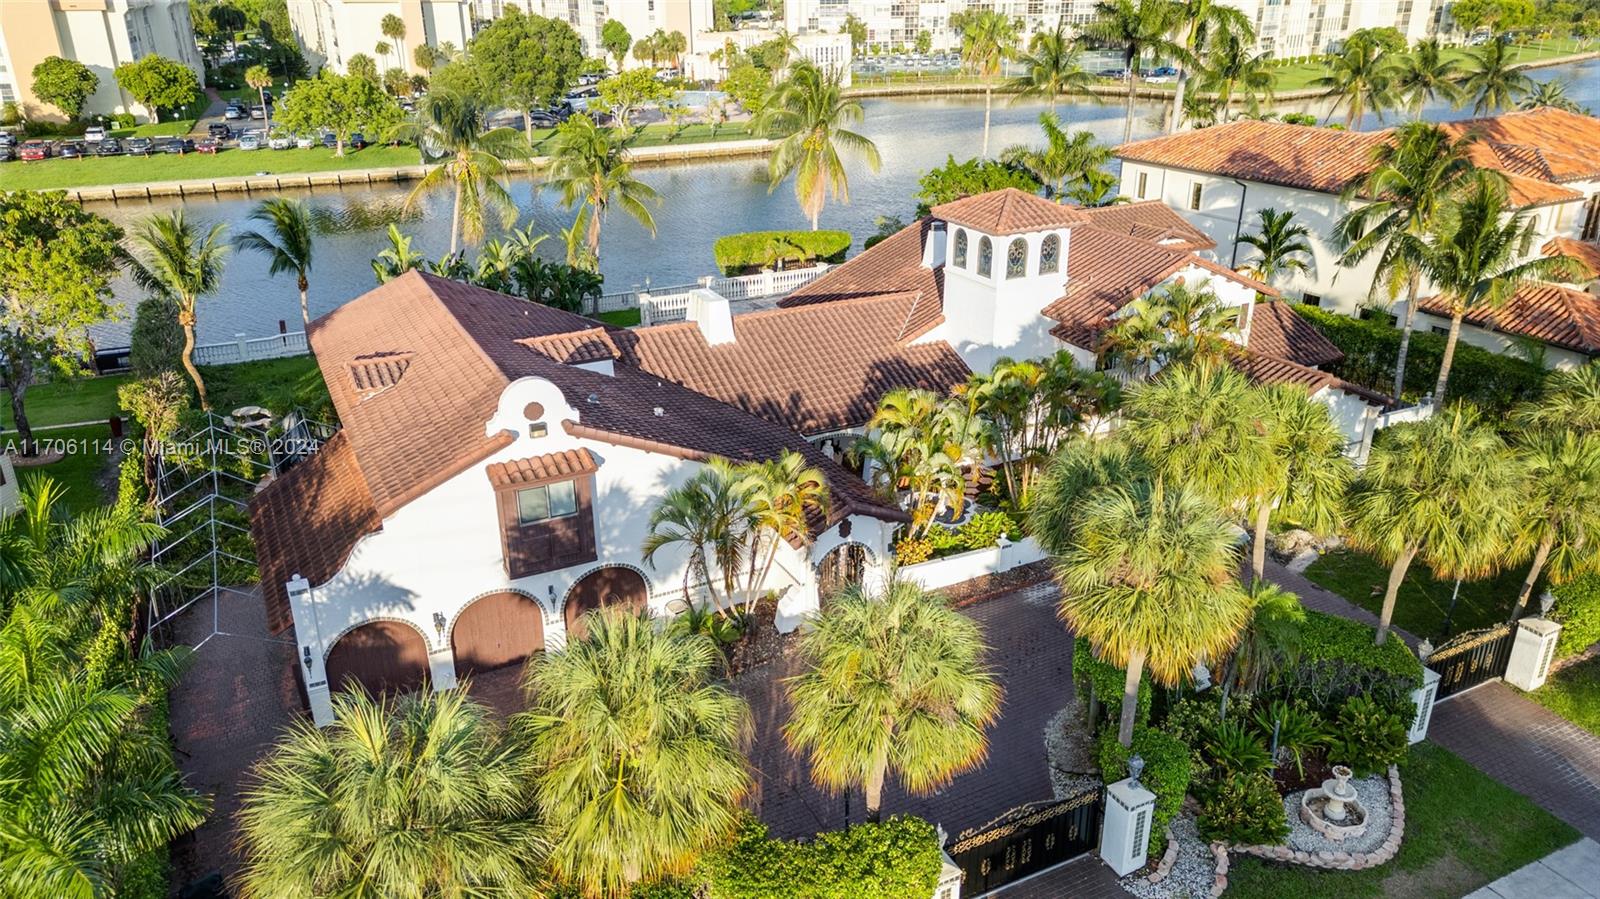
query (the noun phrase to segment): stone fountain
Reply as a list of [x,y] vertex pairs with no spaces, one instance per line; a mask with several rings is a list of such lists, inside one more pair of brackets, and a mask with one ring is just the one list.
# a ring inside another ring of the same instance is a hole
[[1333,777],[1323,782],[1320,788],[1309,789],[1301,797],[1301,819],[1331,841],[1340,841],[1361,835],[1365,831],[1367,818],[1366,810],[1357,799],[1357,791],[1348,783],[1353,773],[1347,766],[1333,766],[1332,771]]

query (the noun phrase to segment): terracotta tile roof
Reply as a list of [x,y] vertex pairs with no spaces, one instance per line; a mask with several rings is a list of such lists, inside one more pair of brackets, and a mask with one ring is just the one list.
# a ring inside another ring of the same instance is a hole
[[597,472],[599,464],[590,451],[581,447],[532,457],[489,464],[486,469],[488,480],[497,488],[572,479]]
[[357,357],[350,365],[351,381],[357,392],[363,399],[373,396],[399,383],[410,363],[413,354],[406,352],[386,352]]
[[777,305],[782,308],[892,293],[917,295],[920,301],[907,322],[908,334],[922,328],[941,314],[942,272],[922,266],[924,240],[932,226],[933,218],[923,218],[913,223],[783,298]]
[[579,364],[617,358],[621,354],[605,327],[594,327],[582,331],[531,338],[519,342],[557,362],[568,364]]
[[1564,182],[1600,178],[1600,118],[1546,106],[1532,110],[1510,112],[1496,116],[1445,123],[1444,127],[1455,135],[1470,133],[1500,162],[1492,167],[1544,181]]
[[696,323],[684,322],[637,329],[615,336],[637,367],[807,435],[861,426],[869,419],[881,394],[894,387],[919,387],[943,392],[966,380],[970,371],[947,342],[908,343],[929,325],[907,332],[921,297],[913,292],[814,304],[739,315],[734,318],[735,341],[709,346]]
[[1256,302],[1251,311],[1248,347],[1252,352],[1288,360],[1305,366],[1316,367],[1343,360],[1345,354],[1302,316],[1295,312],[1291,304],[1283,301]]
[[1215,248],[1215,242],[1181,215],[1157,199],[1095,208],[1081,208],[1094,227],[1129,235],[1156,243],[1169,248],[1193,251]]
[[1005,188],[964,198],[932,207],[932,216],[947,222],[972,228],[981,232],[998,236],[1072,226],[1087,220],[1083,212],[1075,206],[1059,204],[1016,188]]
[[1304,387],[1313,394],[1324,388],[1341,384],[1342,380],[1329,373],[1282,358],[1246,350],[1241,352],[1229,353],[1227,357],[1230,364],[1257,384],[1269,385],[1278,384],[1291,384]]
[[315,585],[324,583],[339,572],[359,538],[378,531],[382,525],[347,433],[339,431],[320,450],[266,486],[250,501],[251,533],[257,546],[262,590],[271,631],[280,632],[292,622],[285,585],[296,573]]
[[[1591,355],[1600,355],[1600,298],[1575,288],[1546,282],[1530,282],[1520,285],[1513,296],[1499,309],[1480,307],[1468,310],[1462,321],[1476,326],[1535,339],[1554,346]],[[1449,303],[1440,296],[1432,296],[1419,301],[1419,310],[1441,317],[1450,317],[1452,313]]]
[[1568,238],[1558,237],[1547,242],[1541,249],[1543,254],[1549,256],[1563,255],[1574,259],[1584,268],[1584,280],[1600,279],[1600,244]]
[[1043,308],[1042,315],[1059,323],[1052,335],[1086,349],[1096,348],[1099,333],[1108,325],[1111,315],[1187,266],[1200,262],[1199,258],[1186,251],[1155,246],[1138,238],[1097,228],[1074,228],[1068,241],[1067,288],[1065,295]]

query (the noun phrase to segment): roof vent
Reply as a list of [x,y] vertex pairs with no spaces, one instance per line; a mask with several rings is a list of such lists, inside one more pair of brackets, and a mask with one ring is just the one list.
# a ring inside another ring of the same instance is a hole
[[592,393],[587,396],[587,403],[593,405],[598,405],[599,401],[598,394]]
[[665,410],[659,406],[655,406],[653,409],[653,413],[655,417],[663,417]]

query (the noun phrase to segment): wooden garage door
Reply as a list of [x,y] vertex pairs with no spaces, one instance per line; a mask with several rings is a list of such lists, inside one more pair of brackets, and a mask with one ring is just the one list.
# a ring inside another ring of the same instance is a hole
[[452,630],[452,645],[457,676],[464,676],[493,670],[525,661],[530,655],[544,648],[541,610],[535,601],[521,594],[507,592],[488,595],[474,601],[461,613]]
[[417,689],[425,683],[428,669],[427,651],[424,639],[416,629],[397,621],[375,621],[352,630],[339,639],[327,658],[326,667],[330,689],[346,689],[351,681],[358,683],[374,694],[387,691],[404,692]]
[[622,567],[604,567],[591,572],[578,581],[569,594],[565,610],[565,620],[569,641],[582,639],[584,632],[580,619],[583,614],[593,609],[619,606],[631,609],[643,608],[648,603],[648,588],[642,576],[630,569]]

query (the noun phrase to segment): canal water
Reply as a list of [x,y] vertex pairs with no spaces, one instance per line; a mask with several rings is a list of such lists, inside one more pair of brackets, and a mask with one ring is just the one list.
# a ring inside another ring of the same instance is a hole
[[[660,165],[640,168],[639,177],[660,193],[655,236],[623,214],[613,214],[604,226],[601,256],[607,291],[687,283],[714,272],[712,243],[719,236],[743,231],[808,227],[787,182],[769,191],[764,158]],[[962,160],[979,154],[982,138],[983,102],[981,96],[863,99],[865,119],[857,128],[876,142],[883,164],[876,174],[857,164],[850,171],[850,203],[829,203],[821,217],[821,227],[847,230],[860,239],[874,231],[878,216],[912,217],[919,176],[953,156]],[[434,259],[448,247],[449,195],[444,191],[422,200],[410,216],[401,215],[409,183],[292,191],[312,204],[324,227],[310,279],[310,308],[314,318],[374,287],[370,259],[387,245],[385,230],[392,220],[415,238],[414,247]],[[238,334],[259,338],[278,333],[280,320],[292,331],[299,329],[298,297],[292,277],[269,277],[264,257],[243,253],[230,257],[218,292],[202,301],[198,325],[200,342],[228,341]],[[179,199],[92,204],[92,208],[127,227],[142,217],[183,205],[191,220],[228,223],[231,233],[247,227],[250,210],[260,198],[237,195],[208,199]],[[564,252],[557,232],[570,223],[573,213],[562,208],[555,192],[540,189],[528,175],[518,175],[509,186],[522,214],[517,224],[555,235],[540,248],[554,259]],[[991,155],[1012,144],[1040,142],[1037,119],[1045,104],[1030,102],[1011,104],[997,97],[992,114]],[[1057,114],[1073,129],[1088,129],[1104,142],[1115,144],[1122,134],[1122,105],[1077,100],[1058,105]],[[1563,78],[1578,105],[1600,108],[1600,60],[1530,72],[1537,80]],[[100,346],[124,345],[139,291],[125,280],[115,287],[124,319],[96,329]],[[1135,137],[1157,135],[1166,106],[1142,101],[1136,110]],[[1440,120],[1466,117],[1471,113],[1436,103],[1423,111],[1426,118]],[[1326,108],[1289,104],[1290,109],[1322,113]],[[1363,128],[1381,126],[1370,115]]]

